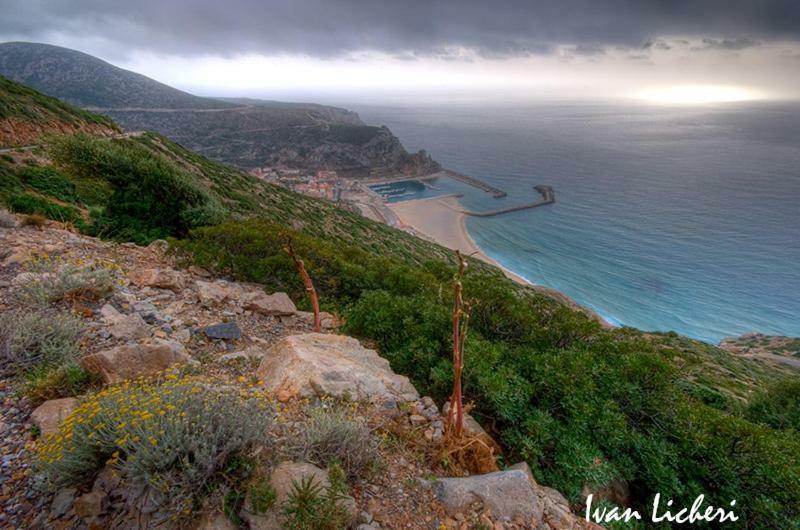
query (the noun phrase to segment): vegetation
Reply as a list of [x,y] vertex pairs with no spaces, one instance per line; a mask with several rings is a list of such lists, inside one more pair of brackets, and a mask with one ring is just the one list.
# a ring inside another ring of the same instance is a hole
[[60,365],[76,360],[80,349],[80,336],[82,324],[68,313],[43,309],[41,310],[20,310],[5,312],[0,323],[0,367],[14,375],[23,375],[34,370]]
[[[540,481],[559,490],[578,503],[585,487],[596,491],[618,479],[628,482],[634,507],[645,509],[656,492],[668,492],[678,502],[690,502],[701,493],[718,506],[737,498],[742,517],[753,527],[778,526],[788,518],[800,517],[797,506],[800,499],[800,439],[795,435],[755,424],[740,416],[744,386],[762,388],[766,379],[781,377],[780,372],[758,367],[713,347],[671,335],[646,335],[631,329],[606,330],[585,315],[531,290],[521,289],[497,275],[474,267],[463,279],[464,291],[475,294],[470,316],[470,340],[464,348],[464,396],[475,403],[473,411],[505,445],[510,458],[525,458]],[[346,315],[346,332],[375,341],[396,371],[409,375],[420,390],[446,401],[453,384],[451,331],[452,267],[440,261],[423,262],[378,256],[362,248],[332,243],[264,221],[250,220],[197,229],[175,246],[190,253],[198,264],[291,293],[295,300],[303,300],[292,263],[282,249],[288,232],[318,290],[322,305]]]
[[116,268],[110,263],[73,263],[45,258],[29,263],[30,276],[19,288],[21,298],[26,302],[43,305],[50,303],[64,301],[97,301],[105,298],[114,293],[116,278]]
[[352,415],[348,415],[346,410],[337,408],[332,409],[315,406],[308,411],[308,418],[298,436],[284,441],[288,452],[295,460],[312,463],[322,468],[335,464],[339,465],[349,480],[362,479],[371,476],[380,465],[379,443],[366,424]]
[[772,385],[765,391],[754,397],[749,404],[746,411],[746,417],[755,422],[764,424],[776,429],[794,429],[795,432],[800,433],[800,380],[792,379],[793,380],[780,381]]
[[223,472],[230,473],[231,464],[262,438],[274,415],[271,405],[261,392],[246,388],[219,387],[203,377],[168,373],[160,378],[125,382],[89,396],[64,420],[58,433],[47,438],[38,446],[39,468],[51,488],[78,485],[91,478],[106,464],[119,469],[126,484],[148,490],[165,521],[189,515],[200,498],[223,480]]
[[341,501],[345,498],[346,486],[341,468],[333,464],[328,471],[330,485],[324,486],[316,481],[313,476],[304,477],[299,483],[295,482],[282,508],[285,518],[284,527],[288,530],[334,530],[347,527],[348,515]]

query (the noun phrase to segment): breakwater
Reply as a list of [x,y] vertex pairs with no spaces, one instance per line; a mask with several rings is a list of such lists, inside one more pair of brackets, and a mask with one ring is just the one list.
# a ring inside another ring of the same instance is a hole
[[496,198],[503,198],[507,196],[506,192],[490,185],[476,178],[465,175],[449,170],[442,171],[448,176],[454,179],[458,180],[492,194]]
[[460,212],[470,216],[483,217],[491,217],[503,214],[542,206],[554,203],[555,201],[555,194],[552,187],[544,185],[538,185],[533,188],[542,195],[542,200],[532,203],[525,204],[499,209],[482,212],[477,212],[469,210],[460,210]]

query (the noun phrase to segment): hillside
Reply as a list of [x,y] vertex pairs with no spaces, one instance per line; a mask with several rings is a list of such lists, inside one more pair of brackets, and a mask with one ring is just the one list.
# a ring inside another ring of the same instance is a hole
[[54,133],[69,133],[80,132],[104,135],[118,133],[119,129],[110,119],[78,109],[0,76],[0,148],[29,145],[35,143],[44,135]]
[[[589,491],[610,503],[646,510],[656,492],[665,492],[687,506],[701,492],[716,506],[741,498],[738,514],[750,528],[780,528],[800,521],[800,451],[797,372],[751,361],[712,346],[671,334],[647,334],[630,328],[605,329],[586,315],[536,291],[516,285],[491,266],[472,261],[462,284],[471,304],[470,329],[465,350],[464,390],[474,415],[503,449],[505,462],[527,461],[536,480],[561,492],[574,510],[580,510]],[[320,201],[289,192],[197,155],[157,134],[117,138],[76,135],[50,139],[42,149],[0,156],[0,199],[21,214],[41,214],[91,235],[123,242],[147,243],[168,237],[175,262],[190,274],[256,284],[270,293],[285,292],[300,309],[310,309],[303,286],[284,248],[289,237],[312,277],[324,309],[345,321],[340,331],[363,340],[438,405],[447,401],[452,384],[451,343],[454,260],[448,250]],[[231,297],[196,278],[198,294],[223,301]],[[139,251],[134,246],[113,246],[122,262]],[[232,306],[223,316],[244,323],[249,316]],[[51,252],[87,245],[47,242]],[[6,265],[26,260],[13,250],[3,255]],[[160,291],[149,291],[153,303],[163,304]],[[42,220],[23,218],[34,225]]]
[[225,100],[199,97],[173,88],[136,73],[119,68],[81,52],[43,44],[11,42],[0,44],[0,74],[50,95],[113,118],[127,130],[158,132],[196,152],[217,160],[244,168],[271,166],[312,169],[335,169],[353,176],[366,176],[373,170],[391,173],[423,174],[435,171],[439,166],[423,153],[409,154],[389,129],[364,125],[356,113],[335,107],[301,103],[287,103],[247,99]]

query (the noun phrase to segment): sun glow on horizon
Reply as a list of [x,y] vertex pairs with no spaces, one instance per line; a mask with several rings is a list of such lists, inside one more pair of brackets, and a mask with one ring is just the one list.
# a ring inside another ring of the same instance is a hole
[[639,98],[649,102],[658,104],[691,105],[747,101],[763,99],[763,95],[755,91],[741,87],[721,85],[673,85],[645,89],[638,94]]

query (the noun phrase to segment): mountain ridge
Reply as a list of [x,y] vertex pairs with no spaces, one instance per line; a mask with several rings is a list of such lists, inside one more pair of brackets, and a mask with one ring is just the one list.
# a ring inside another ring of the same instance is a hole
[[213,159],[247,169],[269,166],[310,170],[329,169],[341,171],[350,176],[365,177],[374,172],[417,175],[436,172],[440,166],[424,152],[409,154],[388,128],[365,125],[354,111],[310,103],[291,103],[241,98],[206,98],[184,92],[137,73],[119,68],[90,55],[70,49],[38,43],[10,42],[0,44],[0,74],[52,96],[87,109],[91,109],[110,117],[126,129],[155,131]]

